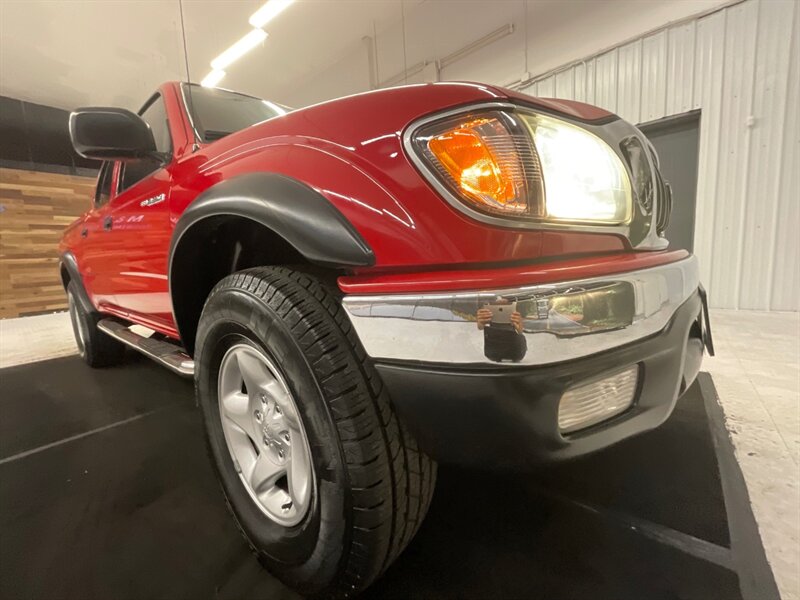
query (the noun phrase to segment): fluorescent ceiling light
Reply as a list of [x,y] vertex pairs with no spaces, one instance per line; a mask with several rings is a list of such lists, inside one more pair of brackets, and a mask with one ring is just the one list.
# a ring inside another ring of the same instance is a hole
[[250,17],[249,22],[254,28],[260,28],[270,21],[295,1],[293,0],[268,0],[263,6]]
[[206,87],[215,87],[225,75],[225,71],[221,70],[212,70],[201,82],[201,86]]
[[267,33],[260,29],[253,29],[247,34],[210,62],[212,68],[216,70],[222,70],[234,62],[267,38]]

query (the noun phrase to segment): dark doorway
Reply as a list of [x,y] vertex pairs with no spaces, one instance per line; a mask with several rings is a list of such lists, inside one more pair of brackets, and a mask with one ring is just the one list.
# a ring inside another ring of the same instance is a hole
[[653,144],[659,156],[662,174],[672,187],[673,195],[673,208],[669,225],[665,233],[672,249],[683,248],[693,253],[693,244],[695,223],[700,123],[700,110],[639,125],[639,127]]

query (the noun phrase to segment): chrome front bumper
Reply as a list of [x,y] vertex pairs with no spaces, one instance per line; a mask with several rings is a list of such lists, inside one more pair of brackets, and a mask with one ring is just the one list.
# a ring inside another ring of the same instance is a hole
[[[682,304],[699,288],[698,260],[692,256],[681,261],[643,270],[603,277],[507,289],[411,295],[345,295],[343,305],[367,353],[377,361],[409,361],[447,365],[548,365],[604,352],[645,338],[661,331]],[[518,313],[522,324],[521,331],[509,324],[490,323],[481,329],[478,325],[477,311],[501,306]]]

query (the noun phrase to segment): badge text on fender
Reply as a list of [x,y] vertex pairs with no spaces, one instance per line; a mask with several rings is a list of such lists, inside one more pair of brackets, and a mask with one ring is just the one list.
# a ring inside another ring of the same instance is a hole
[[146,207],[154,205],[164,201],[166,197],[164,192],[155,196],[146,199],[140,202],[140,207]]

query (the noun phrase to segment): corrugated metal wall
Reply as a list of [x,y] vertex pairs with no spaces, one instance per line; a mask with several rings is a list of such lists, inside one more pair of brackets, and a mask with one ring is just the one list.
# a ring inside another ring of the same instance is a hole
[[523,91],[536,96],[570,98],[602,106],[635,123],[647,122],[700,108],[701,120],[695,251],[701,260],[702,278],[715,307],[770,310],[800,310],[800,64],[800,4],[792,0],[747,0],[690,22],[675,25],[571,66],[535,82]]

